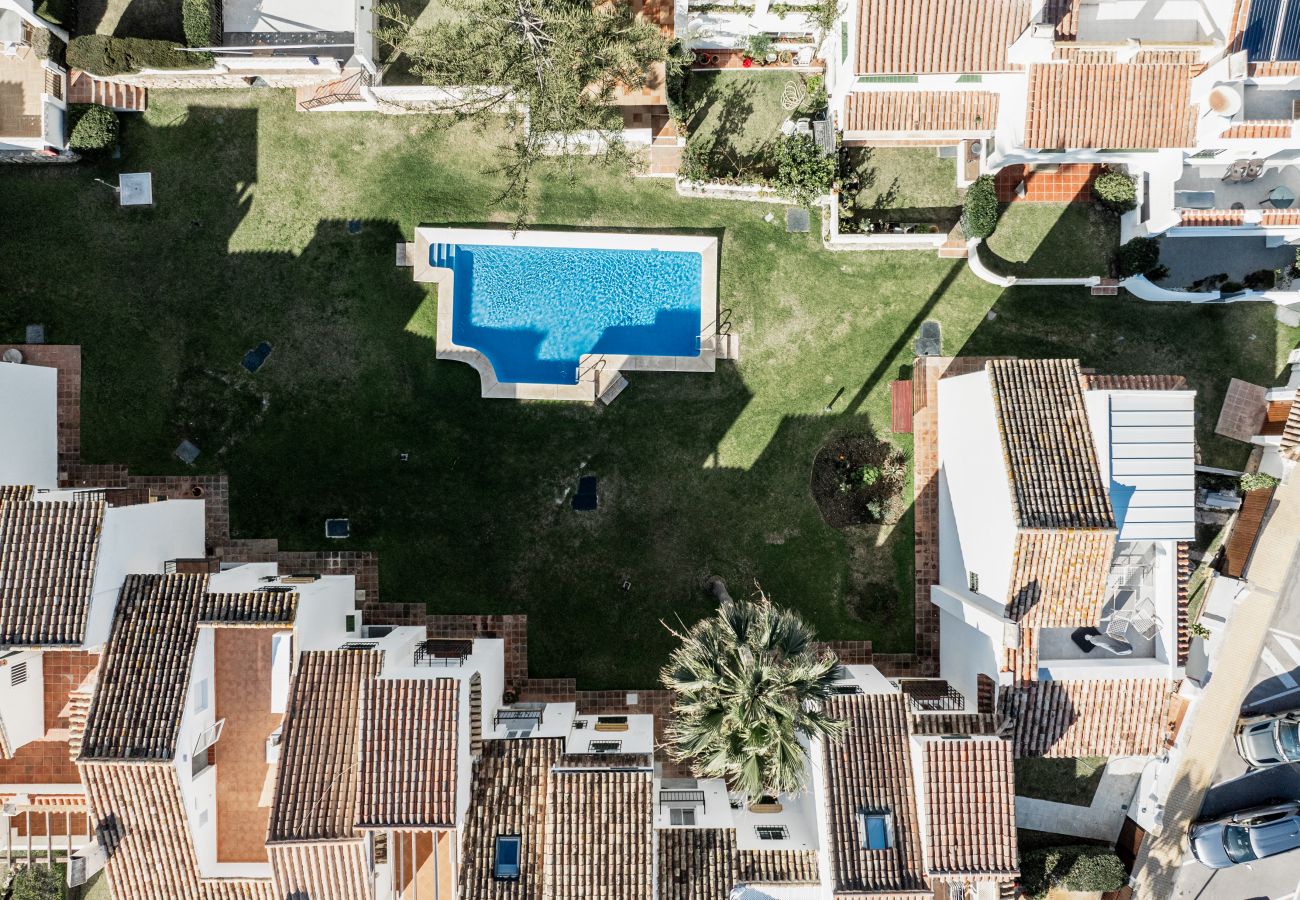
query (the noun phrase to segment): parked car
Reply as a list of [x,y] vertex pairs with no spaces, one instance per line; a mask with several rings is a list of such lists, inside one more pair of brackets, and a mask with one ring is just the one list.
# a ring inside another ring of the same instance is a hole
[[1258,768],[1265,768],[1300,761],[1300,709],[1282,713],[1244,718],[1239,724],[1236,736],[1236,743],[1239,754],[1248,765]]
[[1288,801],[1236,812],[1217,819],[1194,823],[1189,833],[1191,850],[1195,858],[1205,866],[1218,869],[1277,855],[1300,848],[1300,802]]

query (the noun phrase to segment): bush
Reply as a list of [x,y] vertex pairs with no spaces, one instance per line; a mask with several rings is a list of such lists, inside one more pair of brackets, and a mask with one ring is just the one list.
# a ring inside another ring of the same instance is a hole
[[1240,481],[1240,487],[1242,491],[1247,492],[1255,490],[1276,487],[1279,483],[1278,479],[1264,473],[1246,473],[1241,476]]
[[1028,851],[1021,855],[1021,884],[1033,898],[1043,898],[1054,886],[1065,890],[1101,892],[1118,890],[1125,884],[1127,877],[1123,864],[1111,848],[1098,845],[1068,845]]
[[186,52],[169,41],[134,38],[120,38],[107,35],[90,34],[73,37],[67,47],[67,62],[70,67],[81,69],[94,75],[105,76],[133,73],[146,68],[161,69],[202,69],[212,67],[212,54]]
[[215,36],[217,16],[213,0],[182,0],[182,21],[187,47],[203,47],[214,46],[217,42]]
[[770,35],[764,32],[759,32],[750,36],[748,40],[746,54],[753,59],[761,62],[765,60],[767,55],[772,52],[774,43]]
[[1094,194],[1103,205],[1120,214],[1136,207],[1136,180],[1124,172],[1108,168],[1095,179],[1092,189]]
[[777,175],[774,183],[777,188],[788,193],[799,203],[809,206],[830,189],[836,172],[836,157],[826,155],[810,135],[792,134],[784,139],[778,146],[776,155]]
[[41,28],[34,30],[32,41],[32,50],[39,59],[52,61],[62,67],[65,63],[66,44],[49,29]]
[[999,210],[994,179],[992,175],[982,175],[969,186],[965,195],[962,219],[963,229],[968,237],[979,238],[988,238],[994,231],[998,220]]
[[1120,277],[1128,277],[1146,273],[1157,268],[1160,254],[1158,239],[1147,237],[1135,237],[1120,247],[1117,258],[1117,269]]
[[12,900],[62,900],[66,897],[64,869],[61,865],[50,866],[36,865],[19,869],[12,882]]
[[84,152],[93,152],[108,149],[117,142],[119,131],[119,120],[116,112],[104,106],[98,105],[78,104],[70,108],[71,126],[69,136],[69,147],[74,150]]

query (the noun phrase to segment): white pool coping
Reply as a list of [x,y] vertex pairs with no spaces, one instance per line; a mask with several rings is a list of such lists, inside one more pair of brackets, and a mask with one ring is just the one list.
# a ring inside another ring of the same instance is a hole
[[[709,236],[617,232],[553,231],[519,231],[467,228],[419,227],[415,230],[413,267],[415,282],[435,284],[438,290],[437,327],[435,342],[437,358],[464,362],[479,372],[483,398],[597,401],[624,371],[714,372],[717,358],[729,358],[734,341],[729,335],[717,335],[718,310],[717,291],[719,256],[718,238]],[[633,356],[614,354],[585,354],[578,360],[579,383],[567,385],[499,381],[490,360],[476,348],[459,345],[452,340],[454,309],[454,274],[451,269],[432,266],[430,249],[435,244],[468,244],[688,252],[697,252],[701,255],[700,350],[698,356]]]

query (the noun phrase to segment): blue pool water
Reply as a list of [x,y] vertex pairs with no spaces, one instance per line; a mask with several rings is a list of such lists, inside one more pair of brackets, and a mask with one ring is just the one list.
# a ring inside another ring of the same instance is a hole
[[698,356],[701,307],[701,255],[693,252],[460,244],[431,246],[431,264],[454,269],[453,341],[480,351],[490,360],[500,381],[554,384],[576,384],[580,357],[589,353],[665,356]]

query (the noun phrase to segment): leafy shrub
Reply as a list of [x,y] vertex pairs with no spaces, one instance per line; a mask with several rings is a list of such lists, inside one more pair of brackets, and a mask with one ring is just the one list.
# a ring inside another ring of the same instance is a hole
[[1117,259],[1117,266],[1119,277],[1128,277],[1146,273],[1156,268],[1159,264],[1160,249],[1158,240],[1150,237],[1135,237],[1119,248]]
[[805,82],[807,94],[800,107],[800,113],[811,115],[827,109],[829,100],[824,77],[820,75],[813,75],[806,77]]
[[669,48],[665,77],[665,99],[670,114],[680,128],[688,117],[685,102],[687,85],[691,76],[691,66],[694,56],[678,39]]
[[1261,269],[1252,272],[1246,275],[1243,280],[1246,288],[1257,291],[1270,290],[1274,287],[1276,277],[1274,271],[1270,269]]
[[1241,476],[1239,484],[1242,491],[1247,492],[1260,489],[1265,489],[1277,486],[1280,482],[1275,477],[1262,473],[1246,473]]
[[1240,283],[1235,281],[1226,281],[1221,287],[1221,293],[1226,294],[1232,294],[1240,292],[1244,290],[1244,286]]
[[1035,900],[1045,897],[1054,886],[1073,891],[1112,891],[1120,889],[1126,882],[1126,874],[1123,864],[1112,849],[1097,845],[1069,845],[1027,851],[1021,855],[1021,884]]
[[159,69],[202,69],[212,67],[212,54],[185,52],[169,41],[134,38],[120,38],[107,35],[89,34],[72,37],[67,49],[67,61],[69,66],[100,76],[134,73],[146,68]]
[[991,175],[982,175],[969,186],[965,195],[962,221],[963,229],[968,237],[987,238],[994,232],[998,220],[999,210],[994,179]]
[[775,186],[793,196],[796,201],[804,205],[810,205],[830,189],[836,173],[836,157],[826,155],[810,135],[792,134],[778,144],[776,155],[777,171]]
[[49,60],[61,66],[65,65],[66,44],[49,29],[41,28],[34,30],[31,47],[38,59]]
[[213,0],[182,0],[182,21],[187,47],[204,47],[216,45],[215,34],[217,15]]
[[749,37],[746,52],[749,57],[762,62],[771,51],[772,53],[774,43],[770,35],[764,32],[757,32]]
[[69,134],[69,147],[74,150],[84,152],[102,151],[111,147],[117,142],[119,131],[119,120],[116,112],[104,106],[98,105],[81,104],[70,107],[72,125]]
[[1107,168],[1094,181],[1093,192],[1102,204],[1117,212],[1125,212],[1136,207],[1136,182],[1131,176],[1118,170]]
[[61,865],[50,866],[36,865],[25,867],[17,872],[12,883],[12,900],[62,900],[66,897],[64,869]]

